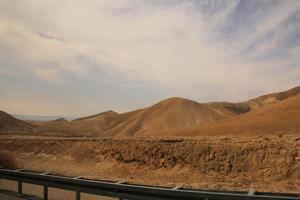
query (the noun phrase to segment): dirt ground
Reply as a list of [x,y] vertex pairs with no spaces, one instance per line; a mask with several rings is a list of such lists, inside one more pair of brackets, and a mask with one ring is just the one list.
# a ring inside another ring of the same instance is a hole
[[246,190],[253,188],[259,191],[300,193],[300,135],[270,136],[235,137],[231,136],[223,137],[200,137],[196,139],[167,138],[161,139],[122,139],[54,138],[19,136],[0,136],[0,151],[5,152],[14,158],[19,168],[43,171],[70,176],[82,176],[88,178],[103,180],[120,181],[120,180],[139,184],[167,186],[178,186],[207,189]]

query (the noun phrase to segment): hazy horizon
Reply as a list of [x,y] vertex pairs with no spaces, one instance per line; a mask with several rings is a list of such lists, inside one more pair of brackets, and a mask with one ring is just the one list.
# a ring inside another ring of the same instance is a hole
[[300,0],[282,0],[248,1],[244,0],[228,1],[192,1],[167,0],[151,1],[121,0],[111,1],[107,0],[67,1],[50,0],[42,1],[28,0],[20,1],[14,0],[8,1],[0,0],[0,109],[12,114],[69,116],[76,117],[94,114],[109,110],[113,110],[120,113],[148,106],[166,98],[177,96],[201,102],[218,101],[228,101],[235,102],[247,100],[265,94],[286,90],[300,85]]
[[26,122],[26,120],[39,121],[48,121],[55,120],[61,118],[63,118],[69,121],[73,120],[74,118],[75,120],[75,117],[69,116],[62,116],[46,115],[35,115],[27,114],[29,115],[20,114],[8,113],[10,114],[17,119],[21,120],[25,120]]
[[[16,118],[22,120],[34,120],[47,121],[54,120],[59,118],[63,118],[69,121],[73,120],[77,118],[91,116],[97,114],[103,113],[108,111],[112,111],[117,113],[120,114],[133,111],[133,110],[128,110],[123,112],[119,112],[115,110],[111,109],[106,109],[108,110],[96,111],[92,112],[94,113],[90,113],[83,115],[51,115],[43,114],[37,115],[33,113],[32,114],[12,113],[8,113],[10,114]],[[169,98],[159,100],[156,102],[151,103],[150,105],[146,105],[143,107],[135,108],[134,110],[138,110],[141,109],[146,108],[153,105],[158,102],[163,101],[167,99],[176,98],[185,98],[183,97],[167,97]],[[254,98],[266,95],[273,93],[282,92],[286,91],[290,89],[293,89],[294,87],[292,88],[287,88],[286,90],[282,91],[274,91],[270,93],[266,94],[262,94],[249,99],[245,99],[244,101],[247,101]],[[200,103],[206,103],[217,102],[221,102],[238,103],[243,101],[209,101],[207,102],[197,102]],[[195,101],[192,99],[187,99],[193,101]],[[294,86],[296,87],[300,87],[300,86]]]

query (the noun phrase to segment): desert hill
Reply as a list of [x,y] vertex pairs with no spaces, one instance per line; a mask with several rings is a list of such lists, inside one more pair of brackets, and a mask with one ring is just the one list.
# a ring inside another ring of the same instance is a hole
[[[276,103],[271,104],[255,110],[235,117],[231,117],[221,121],[218,121],[214,123],[210,123],[193,128],[182,131],[164,132],[160,132],[160,136],[185,136],[216,135],[273,135],[296,134],[300,134],[300,95],[296,95],[285,99]],[[146,133],[144,136],[148,136]]]
[[[179,97],[175,97],[164,100],[146,108],[130,112],[107,117],[102,130],[108,135],[115,136],[161,136],[168,132],[165,136],[208,135],[212,134],[216,135],[229,134],[245,134],[250,132],[260,134],[271,134],[276,132],[281,134],[297,132],[299,129],[295,124],[300,124],[297,120],[300,120],[300,113],[298,111],[300,103],[298,95],[300,94],[300,87],[297,87],[283,92],[269,94],[252,99],[248,101],[236,103],[224,102],[200,103]],[[186,130],[197,129],[197,131],[193,131],[187,134]]]
[[57,120],[46,122],[30,122],[40,127],[39,128],[39,133],[42,134],[68,136],[66,135],[77,136],[137,136],[143,134],[150,134],[153,132],[163,132],[175,130],[180,130],[192,127],[196,127],[197,125],[224,119],[228,117],[237,115],[240,113],[226,108],[220,104],[201,104],[197,102],[178,97],[174,97],[159,102],[149,107],[125,113],[119,114],[111,110],[91,116],[79,118],[68,122],[64,120]]
[[225,109],[233,112],[239,114],[247,113],[247,112],[259,109],[265,106],[271,105],[279,102],[291,97],[296,96],[300,94],[300,86],[281,92],[269,94],[257,97],[258,98],[251,99],[247,101],[235,103],[225,102],[214,102],[208,103],[220,109],[225,108]]
[[196,126],[200,124],[204,124],[208,122],[212,122],[224,119],[228,117],[236,114],[225,109],[217,108],[208,104],[201,104],[197,102],[182,98],[178,97],[174,97],[162,101],[155,104],[147,108],[127,113],[121,114],[117,116],[109,118],[110,122],[110,126],[107,127],[107,132],[112,135],[123,136],[137,136],[141,134],[150,134],[154,132],[162,132],[170,130],[174,130],[183,129]]
[[66,119],[62,118],[57,118],[59,119],[52,120],[52,122],[68,122]]
[[248,103],[250,110],[254,110],[265,106],[274,104],[289,98],[292,97],[296,96],[300,94],[300,86],[298,86],[286,91],[275,93],[265,95],[249,100]]
[[72,122],[80,121],[84,124],[90,123],[90,124],[98,127],[100,131],[106,135],[117,136],[137,136],[141,134],[150,134],[153,132],[161,132],[188,128],[197,126],[197,125],[224,119],[230,116],[234,116],[240,113],[233,111],[221,106],[216,106],[216,104],[201,104],[197,102],[178,97],[174,97],[159,102],[147,108],[137,110],[121,114],[111,113],[104,116],[96,115],[77,119]]
[[[265,95],[247,101],[235,103],[223,102],[199,103],[191,100],[178,97],[173,97],[159,102],[149,107],[119,114],[111,110],[94,115],[80,118],[70,121],[63,119],[59,119],[45,122],[43,121],[31,121],[28,123],[18,120],[18,123],[32,127],[38,127],[36,133],[40,135],[71,136],[86,136],[109,137],[118,136],[122,137],[133,136],[137,137],[166,136],[184,136],[211,135],[218,135],[231,134],[235,135],[246,134],[290,134],[299,132],[300,116],[300,112],[299,108],[300,102],[300,86],[292,89],[282,92]],[[14,131],[14,125],[13,121],[7,121],[7,124],[11,123],[13,126],[6,126],[8,130]]]
[[117,116],[115,115],[119,114],[111,110],[97,114],[85,117],[75,119],[72,121],[84,121],[82,120],[87,121],[87,120],[94,121],[100,121],[107,117],[113,116]]
[[5,112],[1,111],[0,112],[0,133],[4,133],[8,134],[13,133],[27,133],[34,132],[36,128],[34,125],[33,125],[17,119]]
[[94,115],[80,118],[70,121],[68,121],[62,118],[56,120],[48,121],[30,121],[30,124],[31,123],[38,126],[38,134],[41,135],[65,136],[110,136],[105,133],[104,128],[106,126],[107,122],[106,118],[109,117],[117,115],[118,114],[111,110],[109,111],[104,112]]

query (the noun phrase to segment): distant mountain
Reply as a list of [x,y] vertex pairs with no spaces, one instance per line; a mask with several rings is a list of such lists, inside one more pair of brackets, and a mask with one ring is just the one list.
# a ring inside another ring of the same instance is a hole
[[33,125],[17,119],[5,112],[1,111],[0,112],[0,133],[11,134],[21,133],[22,134],[31,134],[36,131],[36,126]]
[[250,109],[253,110],[263,107],[267,105],[271,105],[292,97],[296,96],[300,94],[300,86],[298,86],[286,91],[275,93],[264,95],[250,100],[248,101]]
[[178,97],[174,97],[162,101],[155,104],[150,107],[127,113],[122,114],[108,118],[109,122],[105,130],[112,135],[122,136],[126,136],[151,135],[152,133],[156,133],[182,129],[220,120],[224,119],[230,116],[236,115],[236,113],[227,110],[222,108],[217,108],[208,104],[202,104],[186,99]]
[[259,109],[254,110],[238,116],[229,118],[224,120],[188,129],[181,131],[177,131],[160,133],[160,136],[180,136],[219,135],[271,135],[300,134],[300,95],[297,95],[286,98],[276,103],[269,104]]
[[178,136],[182,137],[187,136],[212,135],[239,135],[243,134],[252,135],[277,134],[296,134],[300,133],[300,86],[283,92],[269,94],[252,99],[248,101],[235,103],[227,102],[220,102],[200,103],[190,100],[178,97],[173,97],[159,102],[149,107],[119,114],[111,110],[97,114],[68,121],[66,119],[57,117],[48,121],[29,121],[33,127],[37,127],[36,133],[42,135],[76,136],[119,137],[143,137]]
[[224,102],[216,102],[208,103],[218,108],[223,107],[226,109],[239,114],[247,113],[247,112],[259,109],[265,106],[271,105],[277,103],[286,99],[292,97],[296,96],[300,94],[300,86],[282,92],[274,93],[273,93],[257,97],[258,98],[251,99],[248,101],[236,103]]
[[48,135],[63,136],[98,136],[100,137],[105,136],[109,136],[111,135],[107,135],[103,127],[105,127],[106,119],[107,117],[111,117],[117,115],[119,115],[113,111],[109,111],[103,112],[98,114],[86,117],[75,119],[71,121],[67,121],[63,118],[55,119],[57,120],[45,121],[31,121],[29,122],[39,127],[38,132],[40,134]]
[[[60,122],[65,123],[69,121],[64,118],[57,118],[59,119],[52,120],[52,122]],[[51,122],[51,121],[50,121],[50,122]]]
[[11,114],[11,115],[20,120],[29,121],[48,121],[55,120],[59,118],[64,118],[69,121],[75,119],[74,117],[70,117],[62,116],[64,117],[58,116],[54,116],[38,115],[33,115],[17,114]]
[[97,114],[85,117],[74,119],[74,121],[85,121],[83,120],[87,121],[85,120],[95,121],[102,120],[103,118],[117,115],[119,114],[111,110]]
[[[106,118],[102,126],[102,130],[106,135],[119,136],[145,136],[149,137],[154,136],[183,136],[192,135],[190,136],[204,135],[241,134],[248,134],[252,131],[253,134],[270,134],[274,133],[287,134],[299,133],[300,121],[300,101],[298,96],[300,95],[300,87],[296,87],[289,90],[277,93],[273,93],[255,98],[248,101],[236,103],[224,102],[200,103],[183,98],[175,97],[164,100],[147,108],[142,109],[126,113],[110,116]],[[196,130],[188,134],[186,130]],[[265,116],[263,119],[261,115]]]

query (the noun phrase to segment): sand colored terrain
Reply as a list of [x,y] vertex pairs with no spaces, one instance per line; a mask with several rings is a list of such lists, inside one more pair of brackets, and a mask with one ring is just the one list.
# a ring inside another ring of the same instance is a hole
[[296,134],[300,134],[300,96],[298,95],[273,104],[267,105],[262,108],[246,113],[237,117],[230,117],[224,120],[218,121],[213,123],[209,123],[193,128],[184,130],[168,132],[153,133],[151,136],[157,135],[158,136],[184,136],[215,135],[244,135],[248,136],[261,135],[275,135]]
[[192,127],[209,122],[213,122],[219,120],[224,119],[228,116],[234,115],[235,114],[225,109],[217,109],[207,104],[202,104],[189,100],[177,97],[175,97],[157,103],[147,108],[131,112],[108,118],[109,122],[105,130],[112,135],[121,136],[138,136],[142,134],[150,134],[158,131],[162,132],[170,130],[174,130],[183,129],[190,127]]
[[48,135],[68,135],[91,136],[137,136],[147,133],[157,132],[158,130],[163,132],[165,131],[183,129],[196,126],[197,125],[224,119],[229,116],[236,115],[235,113],[224,108],[218,108],[214,105],[206,104],[202,104],[189,100],[177,97],[175,97],[160,102],[150,107],[126,113],[118,114],[112,111],[110,111],[87,117],[81,118],[68,122],[62,120],[58,120],[47,122],[29,122],[39,127],[38,135],[45,133]]
[[178,136],[185,137],[209,135],[256,135],[279,134],[295,134],[299,133],[300,127],[300,86],[283,92],[265,95],[248,101],[237,103],[222,102],[200,103],[190,100],[178,97],[170,98],[159,102],[149,107],[125,113],[119,114],[113,111],[109,111],[71,121],[60,119],[46,122],[36,121],[23,122],[12,117],[7,114],[0,118],[0,124],[6,124],[6,126],[0,126],[0,133],[8,134],[7,132],[19,134],[58,136],[79,136],[102,137],[139,137]]
[[36,126],[33,125],[17,119],[5,112],[1,111],[0,112],[0,133],[5,134],[16,134],[31,133],[31,134],[36,131]]
[[266,136],[244,137],[203,137],[195,139],[145,139],[141,140],[137,139],[126,140],[122,139],[96,139],[68,138],[43,138],[22,136],[0,137],[0,149],[13,157],[20,168],[43,171],[72,176],[83,176],[87,178],[117,181],[124,180],[132,183],[169,186],[181,185],[186,187],[216,189],[243,190],[254,188],[260,191],[287,192],[300,193],[300,134],[290,136]]
[[86,117],[77,119],[72,121],[68,121],[63,118],[60,118],[56,120],[48,121],[28,121],[28,123],[30,123],[38,127],[38,129],[31,135],[36,135],[59,136],[96,136],[100,137],[111,136],[109,135],[104,133],[103,126],[104,128],[106,122],[105,118],[116,115],[118,114],[112,111],[108,111],[106,112],[100,113],[96,115]]

